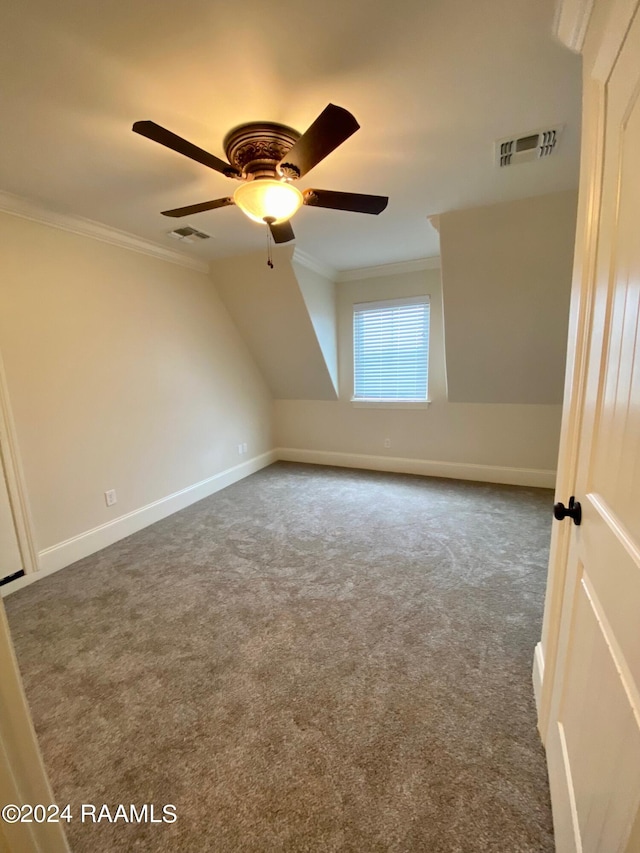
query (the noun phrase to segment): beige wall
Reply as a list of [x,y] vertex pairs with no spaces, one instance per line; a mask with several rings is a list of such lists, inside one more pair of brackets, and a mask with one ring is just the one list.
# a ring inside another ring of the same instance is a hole
[[[277,400],[275,404],[276,441],[279,447],[350,454],[358,454],[528,469],[555,470],[561,410],[561,405],[500,405],[451,403],[447,401],[444,361],[444,335],[442,313],[442,291],[440,269],[428,269],[420,271],[339,283],[337,287],[338,311],[340,399],[334,402]],[[421,408],[360,407],[350,402],[352,391],[352,306],[357,302],[423,294],[431,296],[430,391],[431,405]],[[391,440],[391,448],[384,448],[385,437]]]
[[[209,276],[175,264],[13,216],[1,215],[0,344],[39,549],[46,548],[203,480],[239,463],[237,443],[248,443],[248,459],[271,449],[271,398],[264,381],[228,315]],[[104,490],[117,489],[118,503],[112,508],[105,507]]]
[[438,217],[443,274],[448,388],[450,401],[468,403],[503,403],[558,404],[562,402],[577,203],[577,192],[568,191],[510,202],[447,213]]

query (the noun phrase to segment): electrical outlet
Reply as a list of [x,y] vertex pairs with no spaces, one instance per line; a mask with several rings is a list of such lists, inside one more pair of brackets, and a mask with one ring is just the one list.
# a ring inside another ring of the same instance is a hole
[[243,454],[244,452],[246,454],[248,451],[248,446],[246,442],[244,442],[242,446],[243,450]]
[[391,446],[391,442],[390,438],[385,438],[383,443],[385,448],[390,448]]
[[106,490],[104,494],[106,505],[109,507],[114,505],[117,502],[116,489]]
[[243,453],[243,447],[242,443],[241,443],[237,445],[238,451],[238,455],[242,455]]

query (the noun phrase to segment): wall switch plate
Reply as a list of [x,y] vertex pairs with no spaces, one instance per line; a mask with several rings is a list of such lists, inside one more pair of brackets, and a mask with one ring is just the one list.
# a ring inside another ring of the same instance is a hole
[[248,449],[248,446],[246,442],[245,441],[242,445],[242,450],[243,454],[247,453]]
[[115,489],[106,490],[104,494],[107,507],[112,506],[117,502],[117,498]]
[[238,455],[242,455],[243,453],[243,446],[241,442],[237,447],[238,447]]

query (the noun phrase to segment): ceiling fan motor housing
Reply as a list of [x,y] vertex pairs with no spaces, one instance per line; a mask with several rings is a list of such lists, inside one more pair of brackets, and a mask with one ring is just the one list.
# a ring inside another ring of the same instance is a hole
[[[228,161],[239,170],[245,180],[254,180],[261,177],[280,178],[276,167],[300,137],[300,133],[294,129],[278,123],[266,122],[253,122],[237,126],[226,135],[223,144]],[[282,169],[286,178],[292,179],[295,174],[288,174]]]

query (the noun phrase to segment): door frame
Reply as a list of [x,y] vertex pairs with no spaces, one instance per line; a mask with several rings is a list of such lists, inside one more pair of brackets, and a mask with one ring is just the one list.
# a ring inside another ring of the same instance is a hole
[[36,572],[39,567],[39,558],[34,533],[25,480],[20,458],[16,432],[11,410],[8,386],[1,351],[0,354],[0,477],[4,474],[23,568],[25,574]]
[[[23,686],[2,599],[0,598],[0,738],[0,799],[2,805],[47,804],[55,802],[38,744]],[[33,531],[24,475],[22,471],[3,362],[0,353],[0,474],[5,480],[24,573],[38,571],[38,556]],[[70,853],[62,823],[10,823],[0,820],[0,849],[19,850],[26,853]]]
[[[1,805],[48,804],[54,803],[53,795],[38,744],[22,683],[2,600],[0,598],[0,670],[2,674],[0,681],[0,797]],[[0,849],[19,850],[25,853],[69,853],[63,823],[10,823],[0,820]]]

